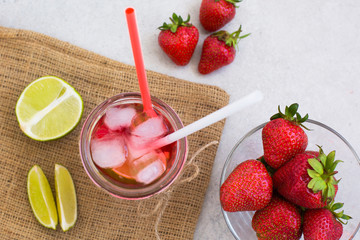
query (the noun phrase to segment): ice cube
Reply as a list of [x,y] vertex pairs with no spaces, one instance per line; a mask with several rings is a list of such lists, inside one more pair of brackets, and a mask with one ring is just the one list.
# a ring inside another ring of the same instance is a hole
[[129,179],[133,179],[138,182],[148,184],[152,182],[161,176],[165,172],[166,168],[166,160],[165,155],[161,152],[157,152],[153,151],[146,154],[137,159],[128,159],[123,165],[119,167],[113,168],[113,171],[121,176]]
[[135,176],[134,177],[137,182],[142,182],[140,183],[148,184],[156,180],[157,179],[165,172],[166,168],[166,160],[164,154],[161,152],[157,152],[153,151],[153,152],[148,153],[130,163],[133,171],[135,172]]
[[136,159],[146,154],[147,153],[151,150],[153,150],[148,146],[151,139],[146,138],[133,135],[130,135],[127,139],[127,148],[130,160],[131,159]]
[[124,127],[129,127],[131,124],[133,118],[136,114],[136,110],[134,108],[130,107],[121,108],[119,107],[116,107],[108,109],[105,115],[104,123],[106,124],[108,128],[114,131],[114,130],[118,130]]
[[136,177],[136,181],[141,182],[145,184],[148,184],[152,182],[161,176],[165,170],[164,165],[158,160],[155,161],[151,163],[146,167],[139,172]]
[[131,134],[137,136],[142,137],[147,139],[151,139],[158,138],[166,134],[167,133],[167,129],[165,125],[162,117],[158,116],[157,117],[153,117],[148,119],[145,121],[134,127],[133,128]]
[[121,166],[125,162],[126,158],[124,143],[123,139],[119,137],[112,137],[114,138],[93,139],[91,142],[91,151],[93,160],[99,167],[104,168],[112,168]]

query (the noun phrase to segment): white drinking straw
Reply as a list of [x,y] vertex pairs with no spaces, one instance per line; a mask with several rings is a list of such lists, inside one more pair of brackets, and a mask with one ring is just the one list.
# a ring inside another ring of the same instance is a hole
[[192,123],[164,137],[158,140],[153,144],[152,148],[158,148],[172,143],[191,134],[204,128],[225,118],[249,106],[262,100],[264,95],[258,89],[248,95],[220,109]]

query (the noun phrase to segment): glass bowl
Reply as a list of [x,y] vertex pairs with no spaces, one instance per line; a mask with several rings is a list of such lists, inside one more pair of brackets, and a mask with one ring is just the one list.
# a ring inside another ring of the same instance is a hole
[[[344,213],[350,215],[353,219],[349,220],[348,224],[343,226],[343,233],[341,240],[355,239],[355,235],[359,236],[358,232],[360,225],[360,206],[359,202],[360,196],[360,159],[348,141],[337,132],[331,128],[319,122],[309,119],[303,124],[312,131],[306,131],[308,138],[308,145],[307,150],[313,150],[318,151],[317,145],[322,146],[325,154],[327,154],[333,150],[336,150],[335,159],[344,161],[343,163],[339,163],[336,169],[338,170],[337,179],[342,179],[339,183],[339,189],[335,201],[344,203]],[[226,161],[221,174],[220,187],[228,176],[238,164],[248,159],[255,159],[263,155],[263,150],[261,134],[266,122],[253,129],[238,141],[230,153]],[[252,228],[251,223],[255,211],[237,212],[227,212],[221,209],[226,222],[235,239],[248,240],[257,240],[255,232]]]

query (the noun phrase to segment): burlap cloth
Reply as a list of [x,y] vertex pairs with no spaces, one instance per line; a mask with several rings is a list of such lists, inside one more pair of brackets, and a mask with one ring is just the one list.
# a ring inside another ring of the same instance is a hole
[[[168,191],[146,200],[137,201],[121,200],[109,195],[94,185],[84,171],[78,152],[78,140],[82,124],[92,108],[107,98],[121,92],[139,91],[134,67],[111,60],[67,43],[35,32],[0,27],[0,197],[0,239],[156,239],[156,230],[161,239],[192,239],[211,173],[218,145],[214,144],[207,147],[185,168],[181,177]],[[78,90],[84,101],[84,114],[80,123],[73,132],[58,140],[47,142],[37,142],[25,136],[18,126],[14,109],[19,95],[30,82],[44,75],[55,75],[65,80]],[[54,230],[41,226],[34,217],[28,201],[26,186],[27,173],[34,164],[40,165],[54,190],[54,163],[60,163],[67,167],[72,175],[76,188],[78,203],[78,220],[74,228],[64,233],[59,226]],[[156,72],[148,71],[148,77],[151,94],[160,98],[172,106],[186,125],[228,104],[229,96],[222,90],[213,86],[197,84],[167,76]],[[189,160],[198,149],[211,142],[220,140],[224,122],[222,121],[189,136]]]

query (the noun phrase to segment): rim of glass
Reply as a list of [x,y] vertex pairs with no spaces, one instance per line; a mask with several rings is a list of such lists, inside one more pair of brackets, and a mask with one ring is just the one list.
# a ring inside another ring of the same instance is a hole
[[[220,187],[225,180],[225,172],[231,160],[232,156],[237,148],[243,141],[256,132],[264,127],[268,122],[265,122],[254,128],[247,133],[237,142],[228,155],[228,156],[223,167],[220,179]],[[334,134],[342,140],[348,147],[353,154],[360,166],[360,159],[356,152],[350,143],[340,134],[332,128],[322,123],[315,120],[309,119],[306,122],[322,127],[328,130]],[[221,210],[226,223],[232,234],[237,240],[241,240],[240,239],[237,234],[232,225],[226,211],[225,212],[221,206]],[[351,239],[356,235],[360,228],[360,223],[359,223],[353,234],[350,239]],[[220,190],[219,193],[220,195]]]
[[[81,130],[79,144],[79,148],[80,156],[84,170],[95,185],[113,196],[118,198],[132,200],[142,199],[150,197],[167,189],[176,179],[179,175],[186,161],[188,150],[188,143],[186,137],[177,141],[177,149],[184,149],[176,152],[175,161],[168,173],[159,180],[152,184],[147,185],[142,188],[138,188],[134,189],[121,187],[113,183],[102,175],[89,156],[90,149],[89,151],[90,144],[86,144],[86,141],[91,135],[92,130],[96,123],[105,113],[108,108],[115,105],[123,99],[136,100],[141,103],[141,97],[140,93],[132,92],[125,93],[121,93],[111,97],[102,102],[93,109],[86,118]],[[176,112],[167,104],[158,98],[151,96],[154,107],[158,109],[162,113],[166,112],[165,115],[175,130],[182,128],[183,124]]]

